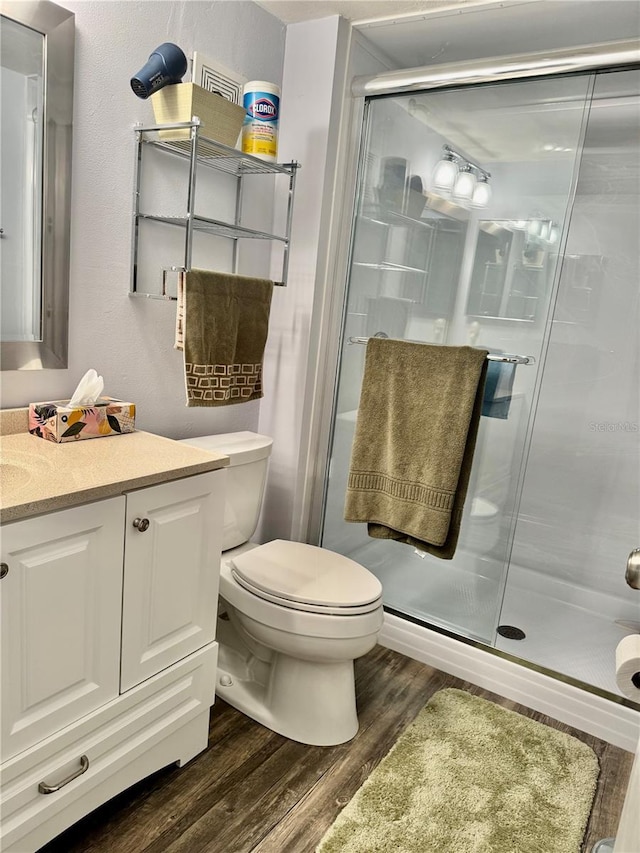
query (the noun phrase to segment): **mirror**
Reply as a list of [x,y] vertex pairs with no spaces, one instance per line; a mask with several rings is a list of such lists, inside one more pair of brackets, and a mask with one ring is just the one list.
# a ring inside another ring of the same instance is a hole
[[0,355],[2,370],[53,368],[65,368],[67,364],[71,156],[75,27],[73,13],[45,0],[0,0],[0,132],[1,136],[0,187],[2,200],[0,230]]

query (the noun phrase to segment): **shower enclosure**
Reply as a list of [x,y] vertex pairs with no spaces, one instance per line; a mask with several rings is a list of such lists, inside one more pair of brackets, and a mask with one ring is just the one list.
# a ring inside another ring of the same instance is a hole
[[[532,664],[619,697],[615,679],[615,647],[625,635],[640,628],[640,594],[625,584],[626,557],[640,545],[639,447],[640,191],[640,70],[626,68],[371,96],[365,99],[357,194],[323,509],[321,544],[365,564],[383,583],[385,607],[396,614],[506,652]],[[344,523],[343,507],[367,338],[374,335],[450,345],[475,345],[490,350],[493,358],[458,548],[453,561],[443,561],[396,542],[368,538],[365,525]]]

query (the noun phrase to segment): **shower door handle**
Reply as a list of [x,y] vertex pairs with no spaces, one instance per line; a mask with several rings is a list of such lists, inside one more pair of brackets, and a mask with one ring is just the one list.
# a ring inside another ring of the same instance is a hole
[[640,591],[640,547],[632,551],[628,557],[625,576],[626,581],[629,586]]

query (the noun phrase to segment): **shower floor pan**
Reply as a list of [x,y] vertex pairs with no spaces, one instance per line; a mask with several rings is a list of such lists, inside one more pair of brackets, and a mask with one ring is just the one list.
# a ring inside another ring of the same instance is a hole
[[[563,591],[570,595],[576,592],[535,572],[513,565],[509,568],[509,579],[502,603],[501,567],[496,561],[480,560],[472,554],[458,551],[454,562],[419,557],[411,548],[390,542],[370,541],[347,555],[369,568],[383,584],[385,605],[400,613],[495,647],[514,656],[619,696],[615,678],[615,648],[622,638],[632,632],[615,621],[632,618],[622,608],[616,613],[616,600],[610,599],[603,613],[602,593],[581,593],[580,604],[561,598]],[[495,634],[498,625],[512,625],[524,631],[525,639],[515,641]]]

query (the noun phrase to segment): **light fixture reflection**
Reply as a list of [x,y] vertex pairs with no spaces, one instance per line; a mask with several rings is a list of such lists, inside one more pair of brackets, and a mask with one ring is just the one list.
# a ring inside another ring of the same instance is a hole
[[469,165],[464,165],[459,171],[453,187],[453,196],[458,200],[467,201],[472,199],[476,185],[476,179]]
[[451,194],[461,205],[479,208],[486,207],[491,197],[491,190],[489,185],[490,173],[447,145],[442,147],[442,156],[433,170],[431,184],[432,188],[440,193]]
[[518,222],[512,221],[512,226],[517,227],[521,224],[525,225],[525,229],[529,238],[539,245],[545,243],[551,245],[557,243],[559,239],[561,231],[560,226],[551,219],[547,218],[539,212],[533,214],[532,218],[526,222]]
[[471,201],[471,205],[476,208],[483,208],[487,206],[491,197],[491,189],[486,176],[480,176],[474,189]]
[[432,184],[433,188],[441,190],[451,191],[455,183],[458,173],[458,169],[456,165],[452,154],[445,152],[442,159],[437,163],[432,176]]

